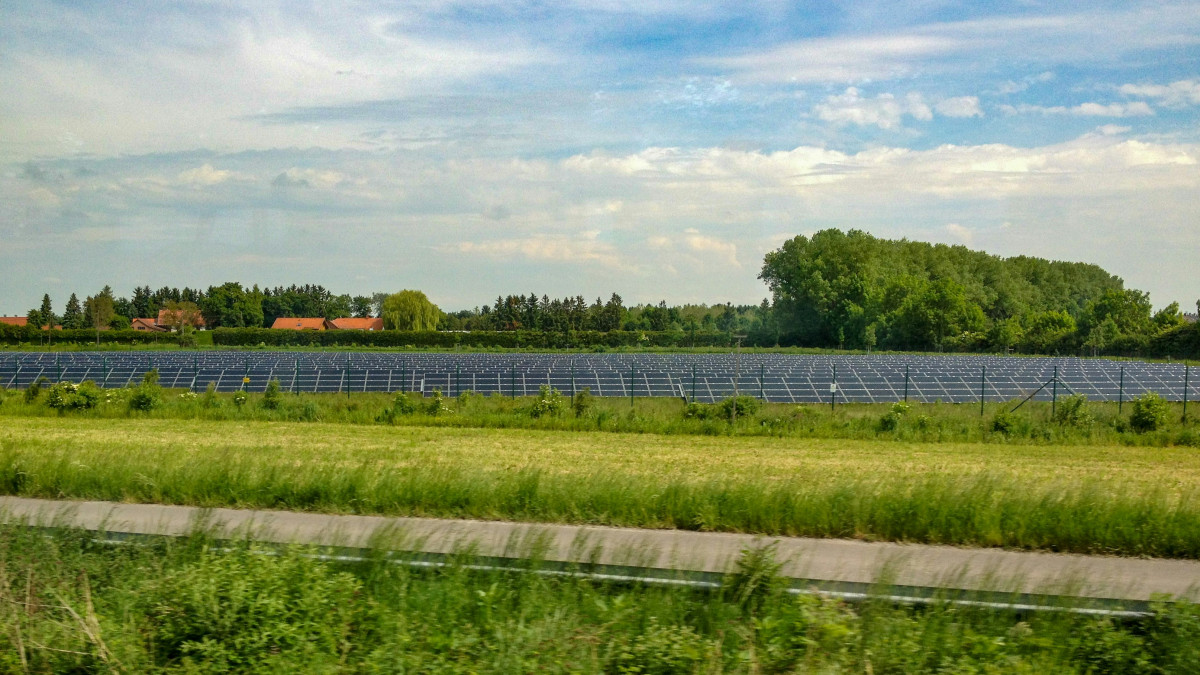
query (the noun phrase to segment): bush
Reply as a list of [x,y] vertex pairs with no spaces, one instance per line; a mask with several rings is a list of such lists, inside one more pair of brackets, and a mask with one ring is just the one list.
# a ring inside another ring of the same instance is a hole
[[761,409],[761,403],[756,397],[744,396],[731,397],[724,400],[718,406],[721,413],[724,418],[729,419],[733,417],[735,409],[737,418],[746,418],[754,415]]
[[93,409],[100,403],[102,396],[101,390],[91,381],[86,381],[79,384],[64,381],[55,384],[47,391],[47,406],[60,411]]
[[594,398],[591,394],[589,386],[584,388],[576,392],[571,401],[571,407],[575,417],[580,418],[584,417],[590,413],[594,406]]
[[27,404],[32,404],[38,399],[41,393],[41,386],[49,381],[44,377],[39,377],[38,379],[31,383],[24,393],[24,402]]
[[990,427],[992,432],[1009,436],[1015,434],[1020,424],[1020,419],[1013,413],[1006,411],[1000,411],[992,419]]
[[1132,401],[1132,410],[1129,422],[1132,429],[1138,433],[1145,433],[1155,431],[1166,426],[1169,416],[1169,404],[1160,396],[1152,391]]
[[129,399],[129,409],[139,411],[148,411],[157,407],[161,402],[161,390],[157,385],[144,383],[133,389]]
[[159,379],[159,373],[156,368],[152,368],[143,374],[142,385],[157,386]]
[[445,398],[440,389],[435,388],[430,399],[425,405],[425,412],[427,415],[434,416],[451,413],[451,409],[445,404]]
[[694,402],[688,402],[682,414],[685,419],[709,420],[719,416],[719,412],[716,406],[710,404],[706,404]]
[[271,379],[264,392],[263,397],[260,402],[261,407],[268,410],[274,410],[280,407],[282,400],[282,396],[280,386],[278,379]]
[[233,403],[240,409],[248,402],[248,398],[244,390],[240,390],[235,392],[232,398]]
[[211,409],[219,407],[220,403],[220,400],[216,393],[216,386],[214,382],[209,382],[201,399],[200,398],[201,404],[204,408]]
[[1052,419],[1061,426],[1084,427],[1091,426],[1095,420],[1087,405],[1087,398],[1083,395],[1073,395],[1058,402]]
[[557,389],[552,389],[547,385],[543,385],[539,387],[539,393],[529,410],[530,417],[539,418],[545,416],[558,417],[568,404]]

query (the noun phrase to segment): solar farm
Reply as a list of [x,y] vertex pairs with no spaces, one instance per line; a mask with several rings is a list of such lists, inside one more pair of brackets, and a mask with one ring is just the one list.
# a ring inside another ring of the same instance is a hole
[[91,380],[108,389],[139,383],[146,372],[157,368],[162,386],[198,391],[212,385],[219,391],[263,391],[271,380],[278,380],[282,389],[292,392],[440,392],[452,396],[468,391],[517,397],[536,394],[542,385],[572,394],[587,387],[593,395],[605,397],[672,397],[710,403],[739,393],[774,403],[868,403],[907,400],[956,402],[1003,401],[1030,397],[1039,401],[1076,393],[1098,401],[1127,400],[1152,391],[1171,401],[1196,400],[1200,384],[1184,364],[1049,357],[873,355],[707,354],[615,354],[351,353],[285,352],[251,353],[215,352],[183,353],[62,352],[58,353],[24,353],[0,359],[0,385],[8,389],[24,388],[41,378],[54,382]]

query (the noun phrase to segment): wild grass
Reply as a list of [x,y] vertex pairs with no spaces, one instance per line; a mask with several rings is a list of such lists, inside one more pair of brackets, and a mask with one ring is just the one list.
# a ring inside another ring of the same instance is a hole
[[7,672],[175,672],[670,673],[873,672],[877,673],[1092,672],[1151,673],[1193,672],[1200,658],[1200,611],[1193,605],[1158,605],[1149,618],[1123,621],[1065,613],[1022,614],[942,605],[903,608],[877,599],[856,605],[810,596],[790,596],[769,578],[770,564],[752,559],[718,591],[641,586],[514,572],[479,571],[457,564],[435,570],[414,570],[370,556],[362,563],[316,559],[308,549],[263,549],[250,544],[217,545],[201,536],[118,547],[99,544],[84,532],[63,532],[51,537],[37,531],[0,526],[0,670]]
[[818,440],[422,427],[385,427],[338,424],[137,419],[0,418],[0,493],[28,496],[349,513],[478,518],[868,539],[1200,559],[1200,454],[1189,448],[883,443],[853,440]]
[[[810,405],[763,403],[744,397],[740,401],[753,404],[754,412],[730,418],[727,406],[689,405],[677,398],[589,398],[575,407],[570,396],[548,392],[535,396],[513,398],[470,393],[442,399],[440,406],[430,406],[431,397],[374,393],[332,394],[284,393],[268,406],[262,393],[214,393],[164,390],[153,410],[132,412],[129,405],[133,389],[106,390],[100,406],[70,414],[98,418],[139,418],[229,421],[299,421],[378,425],[646,433],[669,435],[747,436],[795,438],[868,439],[919,443],[966,442],[1003,444],[1185,446],[1200,447],[1200,430],[1195,423],[1197,402],[1185,423],[1181,403],[1165,403],[1161,426],[1146,430],[1131,422],[1135,407],[1132,401],[1123,406],[1064,397],[1056,407],[1044,402],[1028,403],[1013,414],[1014,402],[987,403],[981,416],[978,404],[925,403]],[[59,416],[64,413],[47,405],[46,395],[27,402],[26,392],[0,391],[0,417]],[[547,411],[544,405],[548,396],[562,399],[562,406]]]

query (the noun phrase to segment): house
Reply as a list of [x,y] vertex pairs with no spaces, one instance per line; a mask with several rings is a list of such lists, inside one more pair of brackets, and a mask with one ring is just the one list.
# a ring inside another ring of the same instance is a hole
[[131,329],[135,331],[154,332],[166,332],[169,330],[167,327],[159,325],[154,318],[136,318],[131,321]]
[[1183,313],[1183,319],[1185,323],[1193,324],[1197,323],[1198,319],[1198,314],[1192,313]]
[[[179,323],[178,310],[160,309],[157,319],[153,323],[163,330],[171,330]],[[206,326],[203,316],[197,310],[189,323],[195,328],[203,330]]]
[[323,318],[319,317],[312,318],[308,317],[280,317],[276,319],[271,327],[272,329],[295,330],[317,330],[321,331],[331,329],[332,325],[329,321]]
[[331,321],[333,329],[346,330],[383,331],[383,322],[382,318],[338,318]]

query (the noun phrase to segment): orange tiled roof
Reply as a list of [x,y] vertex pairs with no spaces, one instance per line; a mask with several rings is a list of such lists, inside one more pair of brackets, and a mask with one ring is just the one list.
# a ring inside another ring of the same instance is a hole
[[11,317],[5,316],[0,316],[0,324],[3,324],[15,326],[26,326],[28,323],[28,317],[19,317],[15,316]]
[[136,330],[159,332],[165,331],[166,329],[156,323],[155,319],[151,318],[136,318],[131,321],[131,329]]
[[328,321],[320,317],[313,318],[309,317],[278,317],[270,328],[275,329],[300,330],[326,330],[328,327]]
[[344,330],[352,330],[383,331],[383,322],[382,318],[339,318],[331,321],[333,328]]

